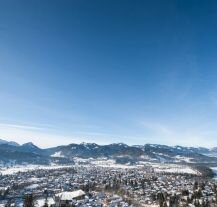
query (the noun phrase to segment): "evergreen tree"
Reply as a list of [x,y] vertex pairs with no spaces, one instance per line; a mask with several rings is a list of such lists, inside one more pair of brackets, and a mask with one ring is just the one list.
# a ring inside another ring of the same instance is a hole
[[35,205],[35,200],[33,194],[28,194],[26,195],[25,195],[23,207],[34,207]]

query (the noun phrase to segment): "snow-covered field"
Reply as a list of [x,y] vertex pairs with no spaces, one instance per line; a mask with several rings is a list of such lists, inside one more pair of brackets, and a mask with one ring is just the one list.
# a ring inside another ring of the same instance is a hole
[[192,163],[192,158],[187,157],[178,155],[175,156],[175,157],[178,163],[179,162],[183,161],[187,163]]
[[87,163],[85,164],[89,163],[87,164],[100,167],[104,167],[119,168],[123,168],[121,169],[128,168],[136,168],[138,167],[134,165],[122,164],[117,164],[115,160],[111,159],[103,158],[105,157],[94,159],[95,158],[91,158],[85,159],[76,157],[75,159],[74,157],[74,161],[76,165],[81,165]]
[[189,174],[200,175],[200,173],[196,170],[190,167],[190,166],[171,164],[153,164],[152,166],[155,172],[160,173],[166,172],[167,173],[178,173],[182,174],[186,173]]
[[[200,175],[200,173],[196,170],[186,165],[172,164],[158,163],[154,163],[148,162],[140,163],[140,165],[120,164],[116,163],[115,160],[111,159],[101,158],[96,159],[90,158],[89,159],[75,158],[74,161],[75,161],[75,165],[51,165],[47,166],[43,165],[16,165],[12,167],[4,167],[0,168],[0,173],[4,175],[14,174],[20,172],[24,172],[38,170],[49,170],[67,168],[82,166],[84,167],[88,167],[92,166],[101,167],[125,169],[141,168],[142,167],[147,166],[151,168],[157,173],[164,173],[162,172],[171,173],[179,173],[183,174],[185,173],[189,174]],[[217,173],[217,169],[216,167],[216,171]]]
[[54,169],[69,168],[74,166],[70,165],[51,165],[47,166],[43,165],[17,165],[9,168],[8,167],[2,168],[0,169],[0,173],[3,175],[16,174],[14,173],[23,172],[32,171],[41,169],[48,170]]
[[90,164],[95,165],[100,167],[104,167],[119,168],[136,168],[136,166],[125,164],[117,164],[115,160],[111,159],[106,160],[104,159],[95,159],[97,160],[92,160]]
[[[52,165],[48,166],[40,165],[15,165],[17,166],[10,167],[6,167],[0,168],[0,172],[2,175],[6,175],[15,174],[19,172],[25,172],[39,170],[51,170],[56,169],[69,168],[79,166],[77,165]],[[102,162],[100,163],[94,162],[90,164],[92,165],[102,167],[120,168],[136,168],[136,166],[132,166],[117,164],[110,162],[106,163],[105,161],[104,163]],[[87,167],[91,165],[84,165],[85,168],[85,166]]]

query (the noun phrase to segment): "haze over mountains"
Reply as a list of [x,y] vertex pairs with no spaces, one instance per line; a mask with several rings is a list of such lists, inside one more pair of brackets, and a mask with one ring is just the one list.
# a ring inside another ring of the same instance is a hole
[[117,163],[126,164],[140,164],[146,162],[157,162],[180,163],[217,163],[217,148],[210,149],[201,147],[196,147],[170,146],[154,144],[136,145],[130,146],[126,144],[121,143],[117,143],[106,145],[99,145],[94,143],[90,143],[72,144],[54,147],[52,148],[42,149],[38,147],[31,142],[26,143],[22,145],[12,141],[0,140],[0,161],[3,163],[11,162],[20,164],[25,163],[46,164],[54,162],[63,164],[64,163],[74,163],[74,158],[91,159],[96,159],[100,158],[111,159]]

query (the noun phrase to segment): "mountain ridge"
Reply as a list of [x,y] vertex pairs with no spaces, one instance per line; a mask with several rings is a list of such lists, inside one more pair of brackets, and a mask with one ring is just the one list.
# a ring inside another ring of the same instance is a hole
[[42,149],[30,142],[25,143],[21,145],[17,143],[12,141],[0,140],[0,162],[7,162],[11,160],[16,160],[17,163],[27,162],[34,163],[48,163],[52,162],[67,163],[73,163],[74,158],[78,157],[85,159],[91,158],[96,159],[104,157],[108,159],[112,159],[119,163],[128,163],[135,164],[147,162],[156,162],[179,163],[217,163],[217,148],[215,147],[211,149],[202,147],[186,147],[178,145],[172,146],[157,144],[132,145],[128,145],[124,143],[114,143],[105,145],[101,145],[94,143],[87,143],[83,142],[79,144],[71,143],[73,144],[64,145],[43,149]]

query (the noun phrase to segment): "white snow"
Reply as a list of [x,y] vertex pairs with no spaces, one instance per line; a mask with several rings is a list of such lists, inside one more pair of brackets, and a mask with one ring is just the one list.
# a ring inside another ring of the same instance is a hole
[[60,151],[58,152],[53,153],[55,154],[50,155],[51,157],[64,158],[66,156],[62,155],[62,152]]
[[46,201],[48,205],[48,206],[56,204],[55,203],[55,202],[53,198],[49,197],[47,200],[47,202],[44,198],[40,199],[37,199],[36,204],[37,207],[45,206],[44,205]]
[[[124,169],[128,168],[133,169],[145,166],[150,166],[157,173],[165,172],[170,173],[185,173],[199,175],[201,174],[196,170],[190,167],[191,166],[177,164],[159,163],[145,162],[137,163],[141,165],[140,166],[136,165],[125,164],[118,164],[112,159],[107,159],[102,157],[102,158],[95,159],[91,158],[87,159],[78,158],[74,158],[75,164],[76,165],[51,165],[47,166],[43,165],[17,165],[10,168],[0,168],[0,172],[4,175],[14,174],[20,172],[25,172],[39,170],[49,170],[67,168],[71,168],[76,166],[79,165],[86,167],[92,166],[96,166],[108,168],[120,168]],[[35,178],[29,178],[32,179],[33,183],[37,183],[39,179]],[[212,169],[217,171],[217,167],[216,169]]]
[[35,189],[39,187],[39,184],[34,184],[27,186],[26,189]]
[[30,179],[29,177],[28,182],[32,182],[32,183],[36,182],[40,182],[43,178],[39,178],[33,177],[31,178]]
[[60,200],[66,201],[66,200],[70,201],[75,198],[78,197],[85,195],[85,192],[82,190],[75,190],[77,191],[69,192],[62,192],[55,195],[55,196],[60,198]]
[[25,172],[37,170],[43,169],[41,170],[57,169],[66,168],[70,168],[74,166],[70,165],[51,165],[47,166],[43,165],[18,165],[14,166],[10,168],[2,168],[0,169],[0,173],[2,173],[2,175],[6,175],[13,174],[20,172]]
[[183,165],[167,164],[153,164],[152,167],[153,167],[155,172],[159,173],[163,172],[170,173],[179,173],[184,174],[184,173],[197,175],[201,174],[198,171],[190,167],[191,166]]
[[122,164],[117,164],[115,160],[111,159],[108,159],[104,157],[98,158],[97,159],[91,158],[86,159],[77,157],[76,157],[73,159],[76,165],[84,163],[85,164],[97,166],[101,167],[118,168],[136,168],[136,166],[132,166],[125,164],[126,165]]
[[150,156],[146,155],[141,155],[140,158],[145,159],[150,159]]
[[175,156],[175,157],[177,161],[183,161],[188,163],[192,163],[192,158],[187,157],[178,155]]

